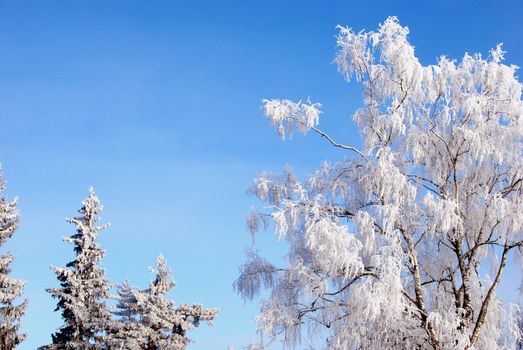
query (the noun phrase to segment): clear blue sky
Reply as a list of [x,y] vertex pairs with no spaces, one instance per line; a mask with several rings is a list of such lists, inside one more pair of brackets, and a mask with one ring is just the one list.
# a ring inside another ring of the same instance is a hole
[[[523,66],[523,8],[520,1],[226,1],[0,1],[0,157],[11,196],[18,196],[22,220],[20,229],[8,245],[18,258],[13,265],[13,275],[28,281],[25,295],[31,300],[23,324],[30,336],[19,349],[33,349],[50,341],[50,334],[62,323],[54,310],[55,303],[43,289],[57,285],[49,264],[61,266],[72,259],[72,248],[59,239],[75,230],[63,219],[74,215],[91,184],[106,207],[102,217],[113,226],[100,237],[107,254],[104,264],[113,283],[129,278],[133,284],[144,287],[151,276],[147,269],[161,251],[168,258],[178,284],[172,296],[177,302],[199,303],[222,310],[214,325],[192,333],[194,350],[222,349],[247,344],[255,334],[256,303],[243,303],[231,287],[250,241],[243,219],[255,201],[244,193],[254,177],[263,170],[279,171],[288,163],[303,175],[324,160],[344,156],[311,135],[281,143],[260,111],[261,98],[311,98],[324,104],[323,127],[344,143],[359,144],[350,115],[361,102],[359,86],[343,82],[332,62],[335,52],[335,25],[342,24],[358,29],[374,29],[391,14],[411,29],[410,37],[423,64],[433,63],[441,53],[458,59],[466,52],[487,52],[499,42],[504,42],[508,62]],[[258,247],[267,254],[276,257],[285,251],[270,233],[259,236]]]

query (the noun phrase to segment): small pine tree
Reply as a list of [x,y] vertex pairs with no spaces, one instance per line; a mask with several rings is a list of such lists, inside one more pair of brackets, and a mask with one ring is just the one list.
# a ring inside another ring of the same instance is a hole
[[76,225],[77,229],[76,233],[70,237],[64,238],[65,242],[73,244],[76,255],[75,260],[67,264],[65,268],[53,267],[61,286],[60,288],[51,288],[46,290],[58,301],[55,311],[61,310],[63,319],[65,324],[52,336],[52,344],[43,347],[40,349],[97,349],[106,348],[104,333],[111,323],[111,315],[105,301],[109,296],[109,288],[108,280],[105,276],[105,270],[100,267],[100,263],[105,254],[96,240],[100,231],[104,229],[109,225],[97,226],[99,215],[103,208],[91,187],[88,196],[83,202],[79,212],[81,216],[66,220]]
[[[9,277],[11,271],[9,267],[10,263],[14,260],[14,256],[10,252],[0,255],[0,349],[5,350],[10,350],[14,349],[26,338],[26,334],[19,334],[20,320],[24,314],[27,304],[27,299],[20,304],[15,305],[13,301],[22,295],[25,284],[23,281]],[[19,219],[19,215],[16,209],[16,199],[9,201],[3,194],[0,200],[0,247],[4,244],[6,240],[12,236],[18,227]],[[0,195],[5,190],[6,184],[0,174]]]
[[211,324],[217,313],[218,309],[205,309],[200,305],[189,305],[183,304],[178,307],[166,296],[175,286],[171,272],[163,256],[159,256],[156,260],[155,279],[150,282],[148,289],[140,291],[125,283],[119,287],[117,310],[114,314],[120,316],[119,326],[111,337],[112,348],[122,349],[169,350],[184,350],[190,341],[186,336],[186,331],[198,326],[202,320]]

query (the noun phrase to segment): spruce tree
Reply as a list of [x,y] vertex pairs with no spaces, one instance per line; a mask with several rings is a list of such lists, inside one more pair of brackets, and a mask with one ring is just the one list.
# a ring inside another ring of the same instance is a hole
[[[19,333],[20,324],[20,320],[24,314],[27,304],[27,300],[15,306],[15,300],[22,295],[25,284],[25,282],[9,277],[11,271],[9,267],[10,263],[14,260],[14,256],[9,252],[0,256],[0,349],[7,350],[15,349],[25,338],[26,334]],[[18,228],[19,220],[19,214],[16,208],[16,199],[10,201],[3,195],[3,191],[7,188],[0,173],[0,246],[3,246],[6,240],[11,237]]]
[[51,288],[47,290],[58,302],[55,311],[61,310],[64,324],[52,337],[52,344],[43,347],[40,349],[99,349],[106,348],[105,341],[105,331],[111,323],[111,315],[105,301],[109,296],[110,287],[105,276],[105,270],[100,267],[100,263],[105,254],[97,242],[99,232],[105,229],[108,225],[97,226],[99,215],[103,208],[92,188],[90,188],[88,197],[83,200],[81,209],[79,210],[80,216],[66,220],[76,226],[78,231],[70,237],[65,237],[64,240],[74,246],[75,259],[67,264],[65,268],[52,267],[60,283],[60,288]]
[[161,254],[156,260],[155,279],[150,282],[148,289],[137,294],[137,299],[141,310],[142,318],[142,322],[148,330],[146,350],[166,349],[173,350],[185,349],[190,341],[186,336],[186,332],[194,327],[199,326],[201,321],[205,321],[210,324],[215,317],[218,311],[217,309],[205,309],[199,304],[191,305],[183,304],[176,308],[173,301],[167,299],[167,294],[174,288],[175,284],[173,280],[171,271],[164,257]]
[[116,315],[120,316],[120,322],[118,327],[112,335],[110,340],[111,348],[124,349],[165,350],[184,350],[191,341],[186,335],[187,331],[199,325],[202,320],[210,324],[217,314],[218,309],[205,309],[200,304],[190,305],[183,304],[177,307],[174,302],[167,298],[167,294],[174,288],[175,284],[172,278],[172,274],[163,256],[159,256],[156,260],[155,279],[151,281],[148,288],[144,290],[138,290],[126,284],[121,285],[118,292],[118,301]]
[[143,349],[145,342],[141,340],[146,332],[144,326],[140,321],[140,310],[137,302],[136,295],[139,291],[127,281],[117,286],[116,306],[116,310],[111,313],[117,317],[117,321],[112,323],[109,331],[108,342],[109,348],[120,349]]
[[117,292],[118,296],[115,298],[118,302],[116,305],[116,310],[112,312],[113,315],[118,316],[121,321],[126,323],[135,321],[139,318],[139,313],[137,305],[137,301],[135,295],[137,289],[129,284],[129,280],[125,280],[123,283],[117,286]]

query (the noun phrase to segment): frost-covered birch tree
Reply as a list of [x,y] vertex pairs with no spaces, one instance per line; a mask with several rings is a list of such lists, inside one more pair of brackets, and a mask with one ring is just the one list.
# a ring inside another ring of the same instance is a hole
[[120,285],[116,315],[120,316],[120,322],[112,333],[110,341],[112,348],[158,350],[184,350],[191,341],[186,335],[187,331],[199,326],[203,320],[210,325],[219,311],[215,309],[206,309],[200,304],[191,305],[183,304],[176,306],[174,302],[168,299],[167,295],[175,286],[171,272],[164,257],[160,255],[156,260],[156,269],[152,270],[155,275],[155,279],[151,281],[148,288],[140,291],[126,283]]
[[65,268],[52,267],[60,284],[60,288],[49,288],[48,292],[58,301],[56,311],[61,311],[64,324],[52,337],[52,344],[41,347],[41,349],[102,349],[107,348],[104,344],[104,333],[109,328],[112,321],[109,309],[106,305],[106,300],[109,296],[110,287],[105,276],[105,271],[100,265],[101,261],[105,254],[97,240],[100,231],[105,229],[109,225],[98,225],[103,206],[91,187],[88,196],[84,199],[78,216],[67,220],[76,226],[76,233],[63,239],[74,246],[75,259],[67,264]]
[[[26,338],[26,334],[19,333],[20,321],[25,311],[27,304],[27,300],[20,303],[16,304],[16,299],[22,295],[25,284],[23,281],[10,277],[10,270],[9,266],[14,259],[14,256],[10,252],[0,255],[0,349],[10,350],[14,349]],[[8,200],[3,193],[6,189],[6,185],[0,173],[0,246],[4,245],[7,239],[11,237],[18,228],[19,222],[19,214],[16,208],[17,203],[16,199],[12,200]]]
[[264,173],[254,181],[252,193],[267,206],[251,213],[247,220],[253,232],[271,219],[278,238],[288,241],[289,249],[284,266],[277,266],[255,253],[250,254],[234,287],[244,298],[251,299],[267,288],[270,294],[262,303],[258,320],[260,333],[271,339],[282,339],[287,346],[294,347],[309,334],[325,336],[324,348],[336,349],[514,349],[522,335],[519,326],[521,315],[518,305],[504,303],[495,293],[500,281],[506,277],[505,268],[511,256],[520,259],[523,236],[523,108],[520,83],[515,76],[517,67],[505,64],[501,44],[492,50],[488,58],[466,54],[458,61],[441,56],[434,65],[421,65],[407,37],[409,30],[391,16],[375,31],[356,32],[346,27],[338,27],[336,64],[345,80],[355,79],[362,87],[363,107],[355,112],[354,119],[362,138],[362,148],[340,143],[318,126],[321,112],[320,103],[264,100],[264,113],[283,138],[295,131],[317,133],[340,152],[340,162],[323,164],[306,179],[300,180],[288,169],[281,175]]

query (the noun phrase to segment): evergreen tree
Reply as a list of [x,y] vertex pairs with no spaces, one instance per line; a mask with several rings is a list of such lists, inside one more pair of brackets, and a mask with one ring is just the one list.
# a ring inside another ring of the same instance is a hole
[[117,286],[117,292],[118,296],[116,299],[118,302],[116,306],[117,310],[112,312],[112,314],[118,316],[122,322],[128,323],[137,321],[139,317],[139,313],[137,305],[137,301],[135,295],[137,289],[129,284],[128,279],[121,284]]
[[105,301],[109,296],[109,289],[108,280],[105,276],[105,270],[100,267],[101,259],[105,256],[104,252],[96,241],[100,230],[106,229],[108,225],[97,226],[99,215],[103,208],[91,187],[88,196],[83,202],[79,212],[81,216],[66,220],[76,225],[77,229],[76,233],[70,237],[64,238],[65,242],[73,244],[76,255],[75,259],[67,264],[65,268],[53,267],[61,286],[60,288],[51,288],[47,290],[58,302],[55,311],[61,310],[63,319],[65,324],[52,336],[52,344],[43,347],[40,349],[98,349],[105,348],[104,342],[105,338],[104,333],[111,323],[111,316]]
[[[27,300],[17,305],[14,304],[15,299],[22,295],[25,283],[20,280],[11,278],[9,265],[14,260],[14,256],[9,252],[0,256],[0,349],[7,350],[15,349],[25,338],[27,334],[20,334],[19,331],[21,318],[24,314],[27,304]],[[0,247],[4,244],[6,240],[12,236],[18,227],[19,219],[19,215],[16,209],[16,199],[9,201],[3,194],[0,200]],[[5,182],[2,182],[2,177],[0,174],[0,195],[5,190],[6,186]]]
[[112,322],[109,334],[109,347],[117,349],[143,349],[145,342],[141,340],[146,332],[144,326],[140,321],[140,311],[135,294],[140,292],[127,281],[117,286],[116,310],[112,312],[118,318],[117,322]]
[[170,300],[165,296],[174,288],[175,284],[172,278],[172,274],[164,257],[161,254],[156,260],[156,270],[153,270],[156,276],[154,280],[150,282],[149,288],[136,295],[142,316],[142,322],[148,329],[146,350],[167,349],[172,350],[185,349],[190,340],[186,336],[186,331],[200,325],[200,321],[205,321],[210,324],[219,310],[215,309],[204,309],[200,304],[190,305],[183,304],[178,307]]
[[[112,348],[128,349],[163,350],[184,350],[190,341],[186,336],[186,331],[198,326],[202,320],[210,324],[218,312],[217,309],[204,309],[200,304],[190,305],[183,304],[176,308],[174,301],[169,300],[166,296],[175,286],[171,272],[163,256],[159,256],[156,260],[155,280],[151,281],[148,289],[140,291],[126,284],[120,285],[116,315],[120,316],[120,322],[110,341]],[[135,318],[139,314],[139,319]]]

